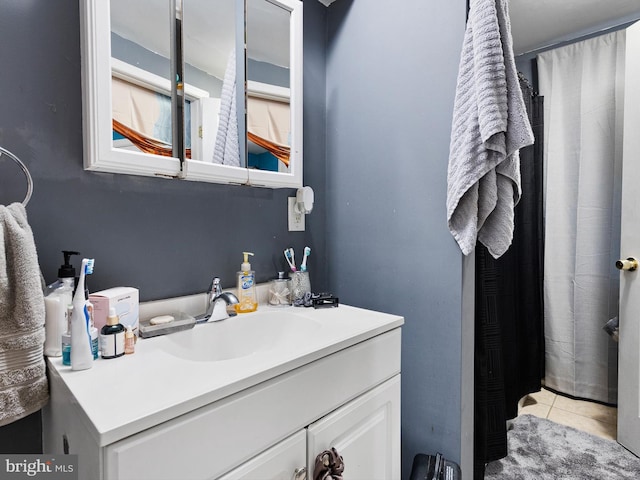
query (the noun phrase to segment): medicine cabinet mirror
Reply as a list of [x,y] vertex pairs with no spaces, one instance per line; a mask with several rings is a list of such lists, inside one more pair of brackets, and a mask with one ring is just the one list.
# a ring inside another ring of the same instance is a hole
[[221,183],[230,183],[272,187],[301,187],[302,181],[302,2],[298,0],[99,0],[79,0],[82,20],[83,117],[85,151],[84,165],[87,170]]

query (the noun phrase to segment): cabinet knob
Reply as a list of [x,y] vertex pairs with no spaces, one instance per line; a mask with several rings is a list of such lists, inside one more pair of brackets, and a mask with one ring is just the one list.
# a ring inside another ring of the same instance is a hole
[[300,467],[302,468],[298,468],[294,471],[293,480],[306,480],[307,476],[307,474],[306,476],[307,471],[306,467]]
[[638,260],[632,257],[629,257],[629,258],[616,261],[616,268],[621,269],[619,270],[634,271],[638,268]]

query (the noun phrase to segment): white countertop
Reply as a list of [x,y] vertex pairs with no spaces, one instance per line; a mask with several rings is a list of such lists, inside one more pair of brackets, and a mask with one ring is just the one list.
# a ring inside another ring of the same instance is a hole
[[[135,354],[107,360],[97,359],[90,370],[73,371],[67,366],[63,366],[61,358],[48,358],[51,375],[59,376],[70,391],[86,415],[82,420],[101,446],[109,444],[203,406],[385,332],[401,326],[404,322],[403,317],[342,305],[337,308],[320,309],[291,307],[279,308],[261,305],[257,313],[266,311],[302,313],[311,317],[322,326],[302,341],[287,343],[287,347],[260,351],[235,359],[219,361],[195,361],[177,357],[167,352],[164,347],[169,336],[138,340]],[[192,332],[208,328],[208,323],[194,326]],[[237,317],[223,321],[233,322]]]

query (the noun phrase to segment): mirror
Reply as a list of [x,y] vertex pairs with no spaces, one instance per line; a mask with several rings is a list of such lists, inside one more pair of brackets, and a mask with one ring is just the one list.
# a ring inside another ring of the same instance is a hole
[[247,79],[248,83],[247,96],[247,138],[248,150],[247,161],[249,167],[263,170],[287,172],[289,164],[290,110],[290,72],[289,68],[290,32],[288,28],[290,15],[288,11],[267,1],[261,0],[247,0]]
[[[171,90],[169,86],[171,75],[171,41],[169,29],[160,35],[153,25],[170,25],[171,20],[168,0],[135,4],[132,9],[124,0],[113,0],[111,11],[111,56],[114,60],[115,67],[112,76],[113,147],[133,151],[144,151],[149,144],[136,144],[137,139],[144,137],[170,147],[172,142]],[[167,147],[166,152],[167,156],[171,156],[171,150]],[[146,74],[148,81],[142,80]],[[151,148],[146,152],[153,153]]]
[[[245,183],[249,180],[246,169],[245,122],[245,93],[244,88],[245,68],[244,55],[245,17],[244,2],[235,0],[182,0],[183,10],[183,30],[182,34],[184,62],[185,100],[185,145],[191,149],[184,170],[186,179],[202,181],[223,181],[231,183]],[[187,85],[206,91],[207,95],[190,101],[186,89]]]
[[302,3],[297,0],[246,0],[247,84],[247,154],[249,182],[253,185],[288,186],[298,188],[302,186],[302,40]]
[[[244,127],[237,114],[224,120],[228,122],[233,121],[234,130],[234,149],[227,149],[226,156],[221,148],[217,148],[219,127],[226,124],[220,120],[224,88],[227,89],[226,103],[232,100],[235,106],[244,104],[244,91],[240,88],[233,88],[237,83],[235,78],[244,78],[243,62],[237,62],[236,44],[241,44],[243,33],[243,9],[238,10],[238,3],[227,0],[183,0],[184,10],[183,14],[184,68],[185,83],[205,90],[208,96],[189,102],[190,110],[186,116],[186,136],[188,144],[192,148],[190,159],[241,167],[245,167],[246,163],[243,145],[238,139],[244,137]],[[240,31],[240,38],[235,34]]]
[[[81,0],[83,72],[83,111],[85,138],[85,169],[118,173],[167,177],[206,182],[246,184],[274,187],[299,187],[302,183],[302,61],[302,3],[298,0],[248,0],[245,8],[245,0],[145,0],[141,2]],[[246,92],[246,68],[245,53],[245,36],[257,45],[264,65],[278,65],[288,81],[256,82],[258,92],[276,90],[280,105],[287,105],[289,110],[287,132],[278,136],[276,154],[289,149],[289,167],[262,170],[260,165],[247,168]]]

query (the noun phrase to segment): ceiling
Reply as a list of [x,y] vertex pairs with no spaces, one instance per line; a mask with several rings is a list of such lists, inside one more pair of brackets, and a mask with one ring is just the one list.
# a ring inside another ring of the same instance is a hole
[[[514,48],[514,53],[518,55],[640,18],[640,0],[507,0],[509,4]],[[188,0],[187,5],[192,13],[189,18],[185,41],[187,45],[194,44],[188,50],[187,60],[221,79],[224,74],[228,53],[234,42],[234,4],[228,0]],[[158,24],[167,24],[167,0],[149,0],[132,2],[128,0],[111,0],[113,21],[120,26],[117,30],[120,35],[146,45],[151,50],[161,54],[168,53],[168,46],[158,45]],[[260,13],[249,16],[251,35],[252,54],[257,60],[268,61],[277,65],[286,66],[289,39],[287,35],[274,35],[274,30],[280,34],[289,33],[287,28],[266,28],[267,23],[273,25],[270,12],[260,6],[271,6],[266,0],[250,0],[248,6]],[[336,0],[318,0],[328,6]],[[159,39],[168,43],[168,31]],[[283,52],[279,57],[269,58],[275,52]]]
[[[507,0],[509,4],[514,48],[514,53],[518,55],[562,42],[635,20],[640,19],[640,0]],[[323,5],[328,6],[337,0],[319,0]]]
[[511,22],[514,49],[514,53],[518,55],[624,23],[635,20],[640,19],[640,0],[508,0]]

